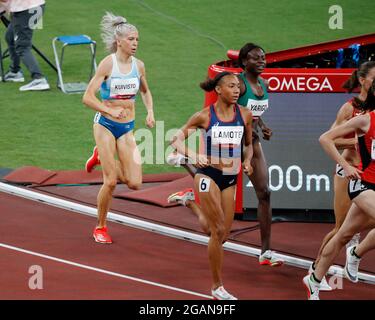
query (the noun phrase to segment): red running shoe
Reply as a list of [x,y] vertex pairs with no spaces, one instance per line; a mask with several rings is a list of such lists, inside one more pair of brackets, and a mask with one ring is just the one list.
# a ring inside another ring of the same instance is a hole
[[96,227],[94,230],[93,235],[94,240],[99,243],[108,244],[114,243],[113,242],[110,236],[107,232],[107,227],[100,228]]
[[86,171],[89,173],[98,165],[100,165],[99,155],[97,146],[95,146],[93,150],[93,154],[91,156],[87,161],[85,167]]

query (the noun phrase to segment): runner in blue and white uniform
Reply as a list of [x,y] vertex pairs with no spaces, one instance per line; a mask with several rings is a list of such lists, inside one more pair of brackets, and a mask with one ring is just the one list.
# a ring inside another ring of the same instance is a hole
[[[93,154],[86,164],[86,170],[91,171],[94,166],[100,163],[102,167],[103,177],[103,185],[99,192],[97,199],[98,207],[98,222],[93,234],[95,241],[101,243],[113,243],[107,231],[106,220],[112,197],[118,179],[133,189],[139,189],[142,182],[141,158],[133,134],[135,115],[135,95],[140,91],[143,102],[147,109],[146,125],[150,128],[154,126],[153,103],[152,96],[147,84],[144,63],[134,57],[138,46],[138,32],[135,26],[128,23],[125,18],[107,13],[102,20],[102,38],[111,54],[102,60],[95,75],[90,82],[83,98],[83,103],[97,111],[94,120],[93,130],[96,143]],[[101,101],[95,95],[100,89]],[[118,157],[118,162],[115,158],[116,153]]]

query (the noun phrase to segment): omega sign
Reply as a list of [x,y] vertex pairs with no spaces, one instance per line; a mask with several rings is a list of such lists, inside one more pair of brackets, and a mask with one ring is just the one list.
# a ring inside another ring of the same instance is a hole
[[270,91],[287,92],[332,92],[333,88],[328,78],[329,77],[309,76],[282,76],[278,77],[276,76],[272,76],[268,78]]

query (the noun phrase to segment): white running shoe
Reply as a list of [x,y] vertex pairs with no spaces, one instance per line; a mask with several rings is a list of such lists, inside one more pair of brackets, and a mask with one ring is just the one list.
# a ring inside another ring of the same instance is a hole
[[214,290],[211,290],[212,295],[215,301],[216,300],[238,300],[237,298],[230,294],[225,290],[223,286],[221,286]]
[[170,165],[178,167],[182,165],[180,164],[184,164],[187,163],[187,158],[183,155],[175,151],[171,153],[167,156],[167,163]]
[[23,82],[25,81],[24,76],[21,70],[16,73],[9,71],[4,75],[4,81],[11,82]]
[[46,79],[44,78],[40,78],[42,79],[35,79],[33,80],[29,83],[19,88],[20,91],[36,91],[49,90],[50,88],[50,87]]
[[192,188],[189,188],[182,191],[177,192],[170,195],[167,200],[168,203],[176,203],[181,204],[184,206],[186,206],[186,201],[190,200],[193,201],[195,200],[194,192]]
[[360,233],[356,233],[352,238],[346,245],[346,248],[353,247],[353,246],[357,246],[359,244],[360,240]]
[[303,283],[307,291],[308,296],[308,300],[320,300],[319,297],[319,295],[320,285],[314,281],[311,280],[311,275],[306,275],[303,279]]
[[283,265],[284,261],[283,259],[277,258],[274,256],[274,252],[270,250],[268,250],[259,256],[259,264],[262,265],[268,265],[274,267]]
[[[328,283],[325,276],[322,279],[321,283],[320,284],[320,291],[332,291],[333,289]],[[313,267],[311,266],[314,264],[311,264],[309,269],[308,274],[311,275],[314,271]]]
[[347,279],[354,283],[358,282],[358,272],[360,261],[362,259],[357,258],[353,253],[356,247],[354,246],[353,246],[346,249],[346,261],[344,269],[344,274]]

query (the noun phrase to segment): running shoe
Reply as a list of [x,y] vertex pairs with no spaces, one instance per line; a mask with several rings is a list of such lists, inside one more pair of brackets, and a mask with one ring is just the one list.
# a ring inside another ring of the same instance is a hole
[[283,265],[284,261],[282,259],[274,257],[274,252],[270,250],[268,250],[259,256],[259,264],[262,265],[268,265],[274,267]]
[[94,240],[99,243],[107,244],[111,244],[113,242],[110,236],[107,231],[107,227],[104,227],[100,228],[96,227],[94,230],[93,235]]
[[230,294],[225,290],[223,286],[221,286],[214,290],[211,290],[212,295],[215,301],[216,300],[238,300],[237,298]]
[[[320,291],[332,291],[333,289],[328,283],[325,276],[324,276],[321,281],[320,286]],[[314,272],[313,265],[312,263],[309,269],[308,274],[310,275]]]
[[347,279],[354,283],[358,282],[358,272],[360,261],[362,259],[357,258],[354,254],[354,249],[355,251],[356,246],[353,246],[346,249],[346,261],[344,269],[344,274]]
[[100,162],[98,150],[97,146],[95,146],[93,150],[93,152],[91,156],[86,162],[85,168],[88,173],[92,172],[93,169],[98,165],[100,165]]
[[19,88],[19,91],[36,91],[49,90],[50,88],[50,87],[46,79],[47,78],[42,78],[38,79],[35,79],[33,80],[29,83]]
[[352,238],[346,245],[346,248],[353,247],[353,246],[357,246],[359,244],[360,240],[360,233],[356,233]]
[[319,284],[314,281],[311,279],[311,275],[306,275],[303,279],[303,284],[307,290],[308,300],[320,300],[319,297],[319,292],[320,288]]
[[167,156],[167,163],[170,165],[178,167],[182,165],[180,164],[184,164],[187,162],[187,158],[183,155],[175,151],[171,153]]
[[15,73],[10,71],[8,71],[4,76],[4,81],[13,82],[23,82],[25,81],[24,76],[22,72],[23,71],[19,71]]
[[195,200],[194,192],[192,188],[189,188],[182,191],[177,192],[170,195],[167,200],[168,203],[176,203],[186,206],[186,201],[190,200],[193,201]]

